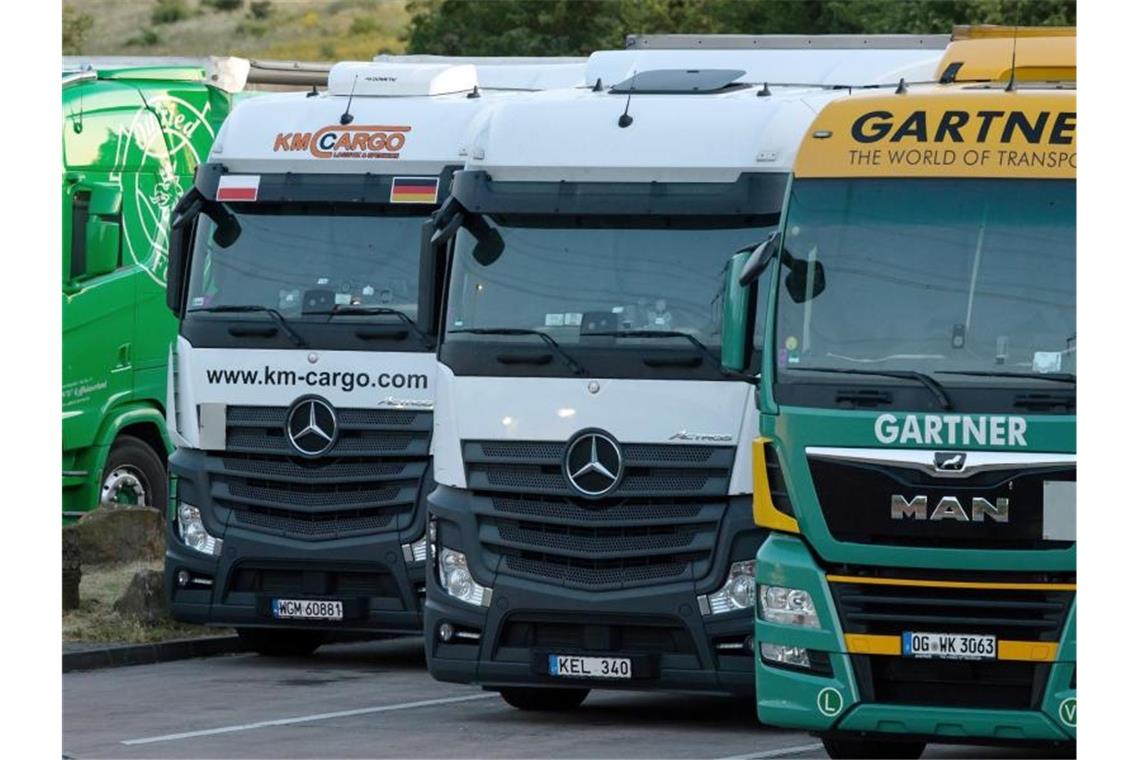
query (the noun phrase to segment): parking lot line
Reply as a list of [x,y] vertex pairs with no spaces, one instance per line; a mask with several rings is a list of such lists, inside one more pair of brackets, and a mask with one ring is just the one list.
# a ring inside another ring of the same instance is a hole
[[498,693],[480,693],[466,696],[443,698],[371,707],[271,720],[186,732],[125,740],[120,743],[124,745],[137,745],[178,740],[220,734],[317,721],[336,718],[397,711],[483,699],[498,698]]
[[790,747],[778,748],[759,752],[720,758],[717,760],[763,760],[769,758],[779,758],[793,755],[797,755],[819,750],[824,747],[820,742],[815,743],[800,745]]

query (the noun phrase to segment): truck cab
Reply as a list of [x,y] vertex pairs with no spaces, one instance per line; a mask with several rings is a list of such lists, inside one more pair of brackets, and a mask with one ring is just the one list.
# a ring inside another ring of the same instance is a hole
[[[766,533],[752,524],[750,430],[757,424],[753,379],[763,353],[750,324],[765,302],[741,291],[721,298],[722,282],[778,225],[795,147],[821,106],[836,95],[831,87],[764,86],[766,75],[777,81],[894,81],[901,71],[929,79],[939,54],[905,39],[880,51],[827,46],[822,50],[637,50],[594,54],[587,67],[588,88],[544,93],[490,110],[472,124],[471,151],[425,246],[425,260],[447,268],[436,390],[435,488],[428,497],[429,555],[424,636],[429,670],[437,680],[481,684],[520,709],[572,709],[594,688],[671,689],[751,696],[753,559]],[[740,369],[723,371],[722,358],[731,356]]]
[[326,92],[265,95],[241,104],[230,116],[173,221],[168,302],[180,325],[169,363],[168,430],[178,449],[172,456],[165,585],[176,620],[235,627],[251,648],[268,655],[310,653],[333,632],[412,633],[420,630],[425,556],[424,497],[430,491],[438,298],[443,272],[420,266],[419,250],[426,223],[448,192],[452,175],[464,162],[466,125],[483,109],[515,93],[500,93],[482,83],[473,64],[341,63],[331,68]]
[[760,436],[754,443],[755,523],[771,532],[756,555],[756,680],[758,716],[766,724],[816,732],[832,757],[919,757],[927,742],[1073,744],[1076,736],[1076,412],[1075,241],[1076,95],[1072,37],[1063,30],[1019,40],[988,29],[952,42],[938,71],[944,83],[853,95],[830,102],[812,123],[799,149],[779,231],[754,251],[733,285],[767,292],[764,359],[759,390]]
[[62,482],[64,519],[74,519],[101,504],[158,506],[164,504],[168,445],[164,419],[166,356],[176,324],[163,305],[169,219],[175,203],[191,185],[195,168],[204,160],[232,101],[232,93],[207,83],[201,66],[166,67],[77,66],[65,69],[62,82],[63,114],[62,226],[63,418]]

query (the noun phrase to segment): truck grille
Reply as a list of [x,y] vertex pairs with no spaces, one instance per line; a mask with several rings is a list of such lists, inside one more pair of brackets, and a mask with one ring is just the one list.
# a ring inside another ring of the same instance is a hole
[[[837,541],[866,544],[1012,550],[1063,549],[1073,543],[1043,540],[1044,481],[1072,481],[1076,479],[1076,468],[1068,465],[984,470],[968,477],[949,479],[902,466],[814,457],[809,454],[808,462],[816,495],[829,531]],[[925,496],[931,509],[944,497],[956,498],[968,510],[974,498],[982,498],[992,504],[1008,499],[1009,522],[942,520],[891,519],[891,502],[895,494],[909,500]]]
[[984,588],[948,588],[921,586],[898,586],[830,581],[830,587],[843,630],[848,633],[896,635],[909,630],[996,635],[1000,639],[1026,641],[1058,641],[1075,592],[1067,590],[1015,590]]
[[208,457],[211,494],[217,504],[233,511],[233,521],[245,529],[308,540],[317,540],[406,529],[413,523],[427,466],[432,422],[432,412],[370,409],[338,409],[338,442],[328,454],[315,460],[297,456],[284,433],[288,407],[228,406],[225,453]]
[[1019,710],[1038,709],[1050,668],[1049,664],[1008,661],[935,660],[873,655],[852,655],[851,659],[861,697],[864,701],[904,705]]
[[545,442],[468,442],[463,447],[469,486],[474,493],[473,506],[486,561],[503,573],[569,586],[601,590],[704,577],[711,568],[719,528],[727,507],[727,492],[735,450],[731,447],[637,444],[624,446],[625,475],[611,496],[597,501],[576,497],[561,473],[565,444]]

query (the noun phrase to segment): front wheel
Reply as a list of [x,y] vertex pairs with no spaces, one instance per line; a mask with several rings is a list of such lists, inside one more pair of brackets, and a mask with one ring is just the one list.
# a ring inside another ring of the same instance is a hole
[[920,758],[926,747],[925,742],[905,741],[898,742],[875,740],[826,738],[821,741],[829,758],[858,760],[874,758],[881,758],[885,760],[909,760]]
[[102,475],[100,495],[100,506],[109,507],[140,506],[159,507],[165,503],[164,497],[166,486],[166,469],[161,458],[146,442],[129,435],[121,435],[114,441]]
[[267,628],[237,628],[237,633],[245,648],[263,656],[276,657],[302,657],[310,655],[326,641],[328,635],[322,631],[294,630]]
[[503,700],[516,709],[527,711],[544,711],[548,712],[570,710],[579,706],[586,699],[590,689],[566,689],[546,688],[514,687],[500,689],[500,694]]

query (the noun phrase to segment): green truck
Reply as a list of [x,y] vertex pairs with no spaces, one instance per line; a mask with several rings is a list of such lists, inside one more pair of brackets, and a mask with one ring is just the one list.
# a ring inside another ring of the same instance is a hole
[[981,85],[963,62],[943,70],[944,84],[857,95],[834,101],[821,110],[799,149],[779,231],[749,254],[725,284],[729,291],[753,287],[769,294],[767,310],[758,320],[765,352],[759,395],[760,436],[754,443],[754,521],[771,532],[756,555],[756,704],[761,722],[816,733],[831,757],[919,757],[928,743],[1073,745],[1076,739],[1076,399],[1075,231],[1076,71],[1047,83],[1013,83],[1005,47],[1002,74]]
[[233,95],[221,88],[205,84],[202,66],[92,67],[63,71],[62,269],[63,361],[62,392],[63,424],[63,517],[75,518],[101,504],[164,504],[168,444],[164,420],[166,360],[176,325],[164,302],[169,217],[174,204],[192,185],[194,168],[206,158],[218,128],[232,106]]

